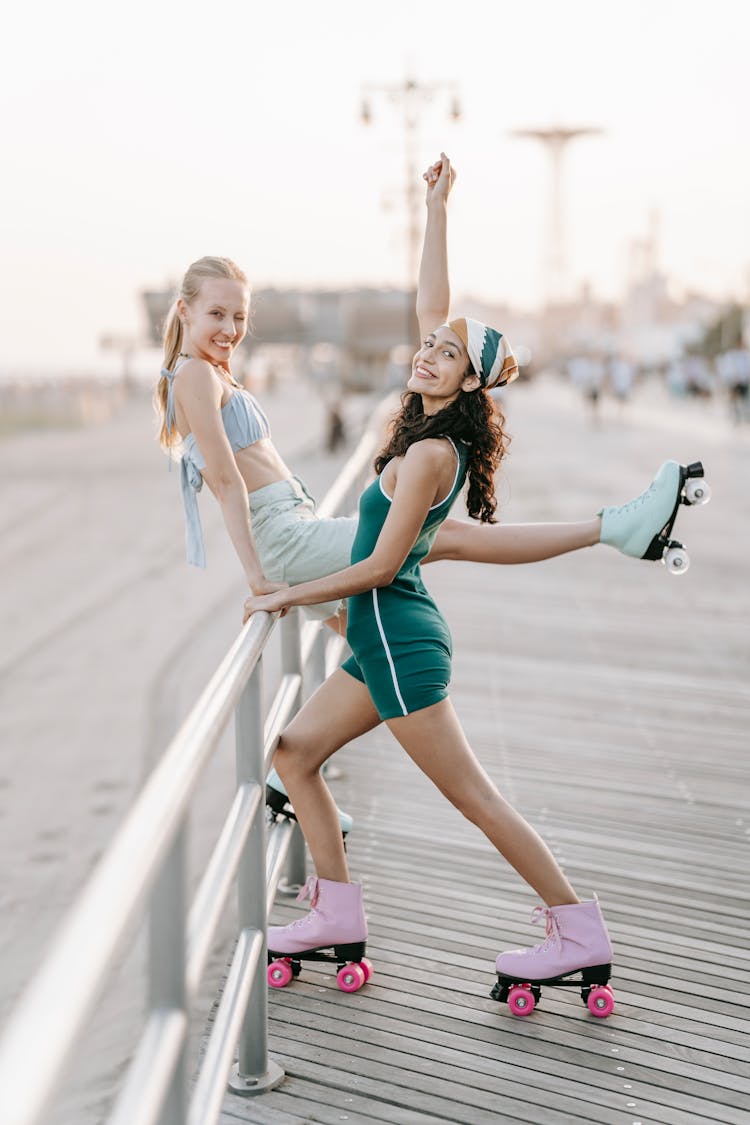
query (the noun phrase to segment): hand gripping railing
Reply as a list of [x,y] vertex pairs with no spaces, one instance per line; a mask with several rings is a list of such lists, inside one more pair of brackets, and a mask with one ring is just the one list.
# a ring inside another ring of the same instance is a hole
[[[301,842],[300,830],[287,819],[266,832],[263,792],[266,774],[281,731],[300,705],[304,688],[315,687],[324,675],[327,643],[340,641],[335,634],[313,621],[301,628],[296,609],[282,619],[282,674],[278,689],[264,722],[262,699],[263,649],[276,621],[266,613],[255,615],[242,630],[144,786],[129,814],[57,933],[48,954],[13,1011],[0,1044],[0,1112],[3,1125],[39,1125],[50,1120],[45,1110],[58,1090],[66,1064],[113,969],[129,926],[149,914],[148,1009],[143,1032],[108,1121],[110,1125],[211,1125],[217,1120],[228,1081],[232,1091],[251,1095],[273,1087],[283,1079],[283,1069],[267,1056],[266,919],[294,835]],[[236,743],[236,793],[192,904],[188,909],[186,871],[187,815],[198,782],[233,712]],[[187,1072],[188,1014],[203,975],[214,934],[236,877],[238,888],[238,939],[212,1028],[191,1092]],[[384,405],[320,506],[320,517],[348,512],[367,475],[375,446],[381,437]],[[297,843],[287,882],[304,879],[304,849]],[[236,1047],[239,1061],[231,1068]]]

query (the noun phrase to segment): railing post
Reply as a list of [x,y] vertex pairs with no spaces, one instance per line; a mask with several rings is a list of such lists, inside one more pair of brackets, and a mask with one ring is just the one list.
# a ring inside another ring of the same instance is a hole
[[[281,674],[297,674],[302,677],[300,610],[294,607],[281,621]],[[295,821],[286,860],[285,877],[279,882],[279,891],[283,894],[297,894],[306,879],[306,847],[304,837],[299,826]],[[297,712],[302,704],[303,693],[301,687],[294,702],[293,714]]]
[[[233,1068],[228,1086],[232,1092],[244,1095],[261,1093],[279,1084],[284,1076],[284,1069],[268,1057],[267,947],[266,938],[267,901],[265,860],[266,840],[264,809],[261,803],[254,817],[244,848],[238,871],[238,890],[239,932],[250,929],[259,931],[263,936],[261,953],[255,970],[238,1044],[238,1064]],[[236,764],[238,786],[252,782],[265,786],[263,731],[262,658],[260,658],[242,693],[235,714]]]
[[[149,936],[149,1006],[151,1010],[180,1011],[183,1015],[187,1026],[186,950],[186,872],[187,826],[184,819],[164,860],[150,897]],[[183,1032],[183,1038],[158,1119],[160,1125],[184,1125],[186,1112],[187,1087],[186,1064],[187,1038]]]

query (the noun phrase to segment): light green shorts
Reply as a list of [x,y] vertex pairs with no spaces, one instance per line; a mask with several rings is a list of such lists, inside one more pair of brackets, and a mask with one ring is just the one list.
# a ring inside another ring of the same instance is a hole
[[[248,497],[253,535],[264,572],[269,580],[294,585],[323,577],[349,566],[352,546],[357,526],[357,517],[318,518],[315,513],[315,503],[298,477],[273,483],[250,493]],[[303,607],[305,614],[318,619],[325,619],[335,614],[342,604],[338,601]]]

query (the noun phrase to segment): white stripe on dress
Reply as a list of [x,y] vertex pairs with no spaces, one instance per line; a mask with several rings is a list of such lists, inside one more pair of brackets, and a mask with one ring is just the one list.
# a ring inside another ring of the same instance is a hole
[[377,593],[377,589],[373,589],[372,592],[374,609],[377,625],[384,648],[390,669],[394,688],[398,701],[402,709],[402,713],[406,716],[408,712],[401,694],[397,678],[395,667],[385,634],[380,615]]
[[[453,483],[449,492],[444,499],[429,507],[428,511],[432,511],[439,507],[447,501],[455,488],[458,479],[460,467],[460,457],[455,443],[449,435],[440,435],[450,442],[457,459],[457,465]],[[394,500],[383,488],[382,473],[378,478],[380,490],[382,494],[390,504]]]
[[460,467],[460,457],[455,443],[449,435],[443,435],[450,443],[457,459],[456,471],[454,476],[454,480],[449,493],[440,501],[433,505],[429,509],[430,512],[439,507],[447,501],[452,494],[457,484]]

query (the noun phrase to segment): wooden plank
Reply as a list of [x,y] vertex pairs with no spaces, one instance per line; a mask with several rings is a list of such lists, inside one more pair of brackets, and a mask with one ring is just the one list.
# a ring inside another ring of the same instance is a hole
[[273,1090],[267,1094],[249,1099],[229,1094],[225,1100],[222,1111],[221,1121],[227,1123],[239,1121],[252,1122],[256,1125],[300,1125],[300,1123],[308,1123],[312,1120],[305,1105],[297,1105],[297,1112],[290,1112],[290,1100],[293,1108],[293,1100],[286,1097],[278,1098]]
[[[429,1061],[416,1060],[413,1069],[403,1065],[398,1052],[369,1053],[362,1050],[360,1040],[354,1047],[351,1040],[308,1039],[298,1027],[293,1039],[279,1038],[279,1057],[284,1062],[292,1052],[295,1060],[288,1063],[290,1072],[336,1088],[365,1091],[378,1098],[386,1088],[395,1104],[414,1106],[440,1120],[469,1125],[497,1121],[497,1114],[512,1108],[512,1121],[541,1122],[541,1108],[548,1110],[546,1120],[561,1122],[586,1121],[597,1122],[622,1120],[632,1096],[626,1089],[622,1095],[531,1070],[495,1065],[493,1077],[474,1069],[464,1082],[454,1081],[455,1073],[448,1063],[447,1069]],[[747,1115],[727,1107],[706,1107],[686,1094],[684,1100],[692,1121],[717,1121],[732,1125],[744,1125]],[[667,1125],[685,1125],[686,1109],[675,1110],[661,1101],[651,1102],[639,1093],[636,1108],[647,1117]]]
[[[411,1017],[414,1054],[428,1053],[439,1044],[456,1051],[458,1042],[478,1060],[501,1060],[521,1068],[534,1065],[536,1057],[553,1060],[562,1077],[567,1073],[580,1076],[579,1081],[610,1085],[611,1057],[611,1042],[596,1042],[580,1033],[576,1039],[570,1028],[556,1040],[535,1038],[532,1031],[518,1044],[515,1029],[469,1026],[455,1019],[430,1018],[421,1009],[418,1022],[414,1020],[415,1012],[412,1005],[365,1003],[364,998],[356,1013],[357,1025],[372,1030],[373,1038],[381,1031],[407,1037]],[[712,1068],[694,1058],[686,1064],[674,1058],[662,1059],[654,1052],[631,1050],[629,1052],[630,1068],[644,1087],[654,1083],[656,1070],[678,1088],[683,1080],[688,1081],[695,1097],[710,1098],[710,1086],[720,1080],[722,1088],[716,1096],[718,1101],[741,1108],[750,1098],[750,1083],[746,1077],[725,1076],[725,1067]],[[289,1008],[309,1027],[316,1010],[306,997],[297,997]],[[348,1032],[356,1039],[357,1032],[352,1027]],[[339,1027],[349,1027],[345,1019]]]
[[[348,1089],[336,1090],[341,1104],[333,1105],[329,1085],[319,1085],[313,1080],[316,1075],[315,1068],[309,1068],[305,1078],[292,1074],[286,1077],[282,1092],[275,1092],[263,1096],[263,1102],[273,1102],[287,1106],[298,1104],[300,1113],[306,1112],[305,1120],[337,1124],[343,1120],[355,1121],[364,1125],[368,1122],[384,1122],[388,1125],[427,1125],[438,1120],[434,1115],[410,1109],[402,1105],[396,1105],[390,1100],[377,1097],[375,1086],[370,1096],[364,1096]],[[518,1121],[516,1117],[506,1115],[498,1110],[493,1110],[492,1121],[498,1123]],[[443,1116],[439,1120],[445,1121],[451,1118]]]

